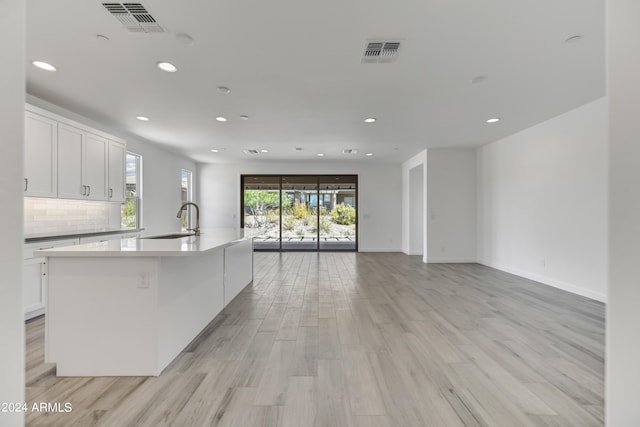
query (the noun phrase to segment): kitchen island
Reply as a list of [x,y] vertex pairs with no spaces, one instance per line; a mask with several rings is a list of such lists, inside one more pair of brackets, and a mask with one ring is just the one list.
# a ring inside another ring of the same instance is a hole
[[48,281],[45,330],[45,362],[57,364],[57,376],[157,376],[222,310],[253,278],[253,232],[239,229],[202,230],[202,235],[173,238],[156,238],[161,236],[143,236],[138,238],[122,239],[38,251],[37,255],[47,257]]

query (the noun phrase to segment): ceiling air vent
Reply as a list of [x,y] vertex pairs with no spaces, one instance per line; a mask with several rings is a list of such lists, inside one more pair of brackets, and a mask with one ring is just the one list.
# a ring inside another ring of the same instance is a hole
[[245,154],[250,154],[254,155],[259,154],[259,151],[255,149],[245,149],[247,150],[243,150]]
[[165,32],[164,28],[159,25],[154,18],[141,3],[101,3],[129,32],[138,33],[161,33]]
[[357,154],[358,150],[356,149],[343,149],[342,152],[344,154]]
[[401,43],[398,41],[367,41],[361,60],[362,63],[390,63],[395,61],[398,55]]

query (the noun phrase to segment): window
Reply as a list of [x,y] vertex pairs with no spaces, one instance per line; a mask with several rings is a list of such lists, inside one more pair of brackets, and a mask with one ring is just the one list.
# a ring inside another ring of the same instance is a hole
[[121,226],[128,228],[136,228],[138,229],[142,227],[142,218],[141,214],[142,210],[142,156],[127,151],[125,162],[126,168],[125,178],[126,188],[126,199],[121,208]]
[[[182,203],[189,202],[193,202],[192,187],[192,172],[186,169],[182,169],[181,174],[181,197]],[[188,214],[192,211],[189,206],[188,208],[182,211],[182,231],[193,228],[192,226],[193,220],[191,214]]]

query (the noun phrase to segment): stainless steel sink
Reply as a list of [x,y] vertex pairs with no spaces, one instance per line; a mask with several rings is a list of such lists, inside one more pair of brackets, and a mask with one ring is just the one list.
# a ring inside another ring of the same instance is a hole
[[175,239],[185,237],[195,236],[195,234],[193,233],[175,233],[171,234],[155,236],[143,237],[140,239]]

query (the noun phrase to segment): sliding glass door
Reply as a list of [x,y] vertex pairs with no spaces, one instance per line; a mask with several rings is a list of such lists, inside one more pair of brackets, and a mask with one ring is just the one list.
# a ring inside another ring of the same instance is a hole
[[242,205],[241,226],[247,228],[259,228],[263,231],[254,241],[255,250],[298,251],[357,251],[357,175],[351,175],[242,175]]
[[280,193],[280,178],[272,176],[264,176],[262,177],[243,177],[243,197],[242,212],[241,216],[242,220],[242,227],[261,229],[261,234],[254,239],[259,245],[259,249],[268,250],[280,250],[280,209],[279,205]]
[[319,248],[327,250],[356,250],[356,194],[357,176],[324,176],[320,178],[319,189],[320,206],[319,227]]
[[281,250],[317,250],[317,194],[318,190],[317,183],[317,177],[301,176],[283,176],[281,185],[282,197],[281,209],[282,215]]

